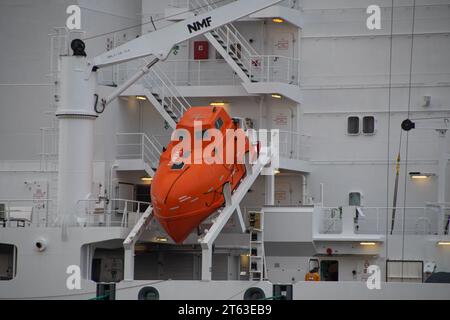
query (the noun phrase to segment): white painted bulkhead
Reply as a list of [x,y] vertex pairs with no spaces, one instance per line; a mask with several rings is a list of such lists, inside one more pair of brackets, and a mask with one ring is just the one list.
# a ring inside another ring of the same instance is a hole
[[[302,104],[265,95],[262,106],[260,98],[249,94],[233,83],[226,87],[219,83],[209,89],[207,83],[220,80],[222,73],[229,83],[230,69],[224,61],[208,62],[213,73],[201,74],[202,86],[196,86],[196,62],[177,63],[177,74],[170,66],[175,63],[169,61],[161,67],[180,81],[180,90],[193,105],[206,105],[213,101],[225,101],[232,116],[252,118],[257,126],[297,132],[310,136],[305,154],[312,168],[308,178],[307,195],[316,203],[323,200],[325,206],[347,206],[350,192],[359,191],[363,196],[363,206],[391,206],[394,181],[394,163],[399,144],[400,124],[407,116],[411,10],[408,0],[395,10],[396,19],[393,54],[394,63],[391,113],[388,113],[389,47],[389,1],[381,1],[384,29],[370,34],[365,27],[365,9],[370,1],[357,2],[323,0],[303,2],[304,29],[296,34],[294,26],[248,21],[237,23],[245,36],[254,38],[254,48],[265,54],[277,54],[272,50],[277,33],[294,38],[292,57],[300,59]],[[20,199],[33,197],[24,181],[44,181],[56,185],[57,170],[42,171],[39,128],[51,126],[52,115],[44,115],[51,110],[51,84],[47,80],[49,51],[47,37],[54,26],[64,25],[66,3],[47,3],[38,1],[22,12],[8,2],[1,4],[1,30],[9,35],[0,56],[0,199]],[[420,1],[416,10],[419,19],[416,29],[411,97],[412,118],[449,116],[449,101],[450,67],[448,60],[450,28],[448,24],[450,13],[446,1],[429,2]],[[111,104],[95,124],[93,177],[95,183],[103,185],[109,195],[114,196],[119,182],[140,185],[143,172],[115,172],[112,167],[116,159],[116,133],[144,133],[166,139],[172,131],[164,127],[163,119],[151,104],[131,98],[122,98]],[[89,240],[77,241],[54,248],[50,242],[49,251],[40,257],[34,250],[33,241],[43,234],[58,240],[60,235],[57,230],[41,230],[25,235],[25,230],[14,230],[14,235],[5,233],[1,230],[0,243],[15,243],[18,247],[18,280],[9,284],[0,284],[9,297],[40,296],[39,291],[29,291],[31,287],[42,288],[41,279],[52,277],[63,285],[66,263],[81,263],[82,244],[101,240],[93,236],[98,230],[73,231],[68,239],[88,236]],[[437,202],[438,178],[433,177],[424,181],[413,181],[406,173],[414,171],[436,173],[440,151],[438,133],[420,130],[409,133],[409,165],[402,164],[398,204],[409,206],[424,206],[426,202]],[[83,14],[83,27],[90,36],[132,25],[150,16],[161,16],[167,4],[157,1],[115,1],[80,2]],[[131,288],[118,291],[117,298],[136,299],[139,288],[154,279],[199,279],[198,253],[184,253],[182,259],[170,252],[162,252],[157,260],[153,255],[137,257],[136,275],[144,281],[118,285]],[[389,283],[383,296],[370,292],[359,282],[365,260],[383,265],[385,257],[355,256],[332,257],[340,262],[339,279],[346,282],[341,289],[352,293],[356,297],[428,297],[439,298],[448,295],[448,288],[436,285],[402,287]],[[195,298],[207,298],[220,287],[224,298],[243,299],[238,293],[248,287],[248,283],[231,281],[214,283],[166,281],[155,285],[163,298],[182,299],[191,294],[192,287],[204,286]],[[289,283],[301,281],[307,271],[309,255],[293,257],[277,256],[267,258],[269,281]],[[420,235],[407,238],[403,259],[439,260],[438,270],[450,271],[447,247],[436,247],[436,241],[425,241]],[[284,171],[275,180],[275,204],[286,206],[305,204],[301,174]],[[295,298],[337,298],[331,283],[295,283]],[[374,135],[347,135],[347,120],[348,116],[375,116]],[[263,207],[265,194],[264,178],[260,176],[241,206],[251,209]],[[89,56],[103,52],[112,38],[121,40],[134,38],[136,31],[130,31],[113,37],[105,36],[87,41]],[[228,254],[224,252],[214,258],[213,280],[222,280],[235,266],[224,268]],[[25,264],[35,264],[38,258],[37,268],[44,270],[50,260],[58,274],[38,277],[23,270]],[[399,236],[392,236],[388,242],[389,259],[402,259],[402,242]],[[181,44],[177,56],[171,55],[168,60],[193,60],[193,47],[192,42]],[[102,239],[126,237],[126,231],[101,230]],[[95,293],[95,284],[83,282],[85,293],[76,298],[92,298]],[[49,286],[46,291],[55,296],[69,294],[65,288],[54,289]],[[431,96],[431,107],[423,107],[423,96]],[[269,297],[271,292],[271,285],[263,281],[262,286]],[[33,29],[33,36],[23,42],[23,34]],[[241,246],[248,238],[237,236],[236,242]],[[237,257],[245,250],[237,249],[230,256]],[[165,267],[158,271],[158,261],[166,261]],[[99,87],[102,93],[111,92],[111,87]],[[402,155],[407,151],[403,134]],[[146,24],[143,31],[152,30],[151,24]],[[324,200],[320,193],[320,184],[324,187]],[[222,96],[215,92],[231,92]],[[237,279],[235,270],[230,279]],[[356,280],[351,271],[357,271]],[[20,13],[21,19],[13,20]]]

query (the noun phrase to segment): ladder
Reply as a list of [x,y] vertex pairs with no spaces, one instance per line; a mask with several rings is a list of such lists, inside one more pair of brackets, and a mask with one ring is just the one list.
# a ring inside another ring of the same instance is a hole
[[266,265],[265,260],[264,239],[263,232],[264,225],[263,216],[264,218],[263,212],[257,211],[249,211],[250,240],[249,267],[250,281],[262,281],[266,279],[267,275]]

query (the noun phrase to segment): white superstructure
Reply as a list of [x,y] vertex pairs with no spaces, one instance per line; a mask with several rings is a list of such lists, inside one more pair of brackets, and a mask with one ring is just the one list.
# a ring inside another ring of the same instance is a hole
[[[266,297],[275,297],[273,284],[292,285],[293,298],[450,298],[450,284],[422,283],[433,273],[450,272],[449,200],[450,87],[450,1],[441,0],[401,1],[380,1],[381,30],[369,30],[366,22],[371,1],[313,0],[265,1],[264,10],[234,13],[220,7],[235,1],[194,0],[172,1],[146,0],[80,1],[83,33],[55,27],[65,25],[68,2],[37,1],[19,9],[8,1],[0,1],[3,48],[0,61],[0,298],[64,298],[87,299],[99,296],[96,282],[116,284],[116,299],[155,297],[155,289],[161,299],[242,299],[249,288],[260,288]],[[151,182],[161,152],[181,116],[188,108],[213,104],[224,106],[233,117],[246,119],[248,126],[257,129],[279,129],[279,168],[275,176],[258,176],[264,165],[256,166],[239,191],[228,195],[226,207],[203,223],[182,245],[176,246],[153,219],[149,206]],[[86,43],[87,58],[73,58],[69,43],[79,37]],[[81,289],[70,290],[67,285],[73,265],[81,271]],[[370,267],[379,266],[381,290],[369,290],[366,281],[373,273]],[[315,283],[303,281],[306,273],[317,263],[323,281]],[[219,12],[221,27],[208,29],[208,12]],[[187,19],[191,27],[185,35],[177,32],[176,24]],[[409,117],[417,127],[407,132],[401,129],[401,123]],[[98,108],[102,109],[102,98],[108,104],[101,115],[92,111],[98,94]],[[401,155],[397,190],[395,186],[397,154]],[[101,68],[93,74],[86,67],[87,61]],[[204,27],[207,32],[193,38],[190,34]],[[260,228],[251,225],[254,219],[261,222]]]

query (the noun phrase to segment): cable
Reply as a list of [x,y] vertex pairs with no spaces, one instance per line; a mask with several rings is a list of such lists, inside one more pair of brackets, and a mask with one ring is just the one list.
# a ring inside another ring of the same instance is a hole
[[437,117],[423,118],[419,118],[409,119],[413,121],[426,120],[448,120],[450,117],[450,116],[444,117],[445,116],[441,117]]
[[[404,266],[404,262],[403,264],[405,251],[404,245],[405,246],[406,212],[407,187],[407,171],[408,167],[409,147],[409,130],[406,134],[405,168],[404,189],[404,199],[402,226],[402,281],[403,283]],[[408,103],[408,118],[410,117],[411,111],[411,100],[412,82],[413,62],[414,40],[415,24],[415,20],[416,0],[413,0],[412,25],[411,40],[410,61],[409,80]]]
[[[155,28],[156,31],[155,22],[157,22],[164,21],[171,18],[182,15],[183,14],[188,13],[207,7],[221,3],[228,0],[219,0],[215,2],[214,2],[201,6],[191,9],[174,14],[161,18],[155,20],[154,21],[152,16],[149,21],[145,22],[135,25],[119,29],[113,31],[100,34],[84,38],[83,40],[85,41],[90,40],[108,35],[115,33],[132,29],[144,26],[145,25],[152,24]],[[167,26],[160,29],[160,30],[165,28],[174,24],[171,24]]]
[[254,286],[260,282],[263,282],[259,280],[258,280],[254,282],[250,285],[242,290],[241,290],[235,294],[230,297],[224,300],[230,300],[237,296],[238,295],[246,291]]
[[[95,292],[86,292],[70,294],[63,295],[45,296],[28,297],[10,298],[6,298],[9,300],[25,300],[46,299],[58,298],[67,297],[72,297],[85,295],[92,294],[96,294],[96,290]],[[170,281],[171,280],[158,280],[160,281],[156,281],[145,283],[140,284],[116,289],[116,293],[118,291],[141,287],[158,284]]]
[[390,143],[391,121],[391,111],[392,105],[391,101],[392,95],[392,73],[393,39],[394,15],[394,0],[391,0],[391,20],[390,33],[389,70],[389,78],[388,101],[388,128],[387,132],[388,136],[387,151],[387,163],[386,186],[386,233],[385,237],[386,241],[385,248],[385,259],[388,260],[388,255],[389,251],[388,247],[389,217],[389,188],[390,166]]

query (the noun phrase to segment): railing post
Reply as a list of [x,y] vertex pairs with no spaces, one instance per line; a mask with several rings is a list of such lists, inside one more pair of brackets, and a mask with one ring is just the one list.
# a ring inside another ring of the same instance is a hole
[[230,51],[229,47],[230,49],[230,40],[229,36],[230,37],[229,33],[230,29],[228,28],[226,28],[227,32],[226,31],[227,42],[226,40],[227,45],[226,46],[227,53],[228,55]]
[[125,201],[124,209],[124,213],[123,214],[126,220],[125,221],[125,227],[128,227],[128,219],[129,221],[128,212],[128,203],[129,202]]
[[290,58],[287,58],[287,65],[288,63],[287,72],[287,82],[289,83],[291,79],[290,80],[291,76],[291,62]]
[[141,158],[143,162],[145,162],[144,151],[144,142],[145,144],[144,139],[145,137],[143,133],[141,135]]
[[197,85],[200,85],[201,73],[201,64],[199,59],[197,62],[198,66],[197,77]]

